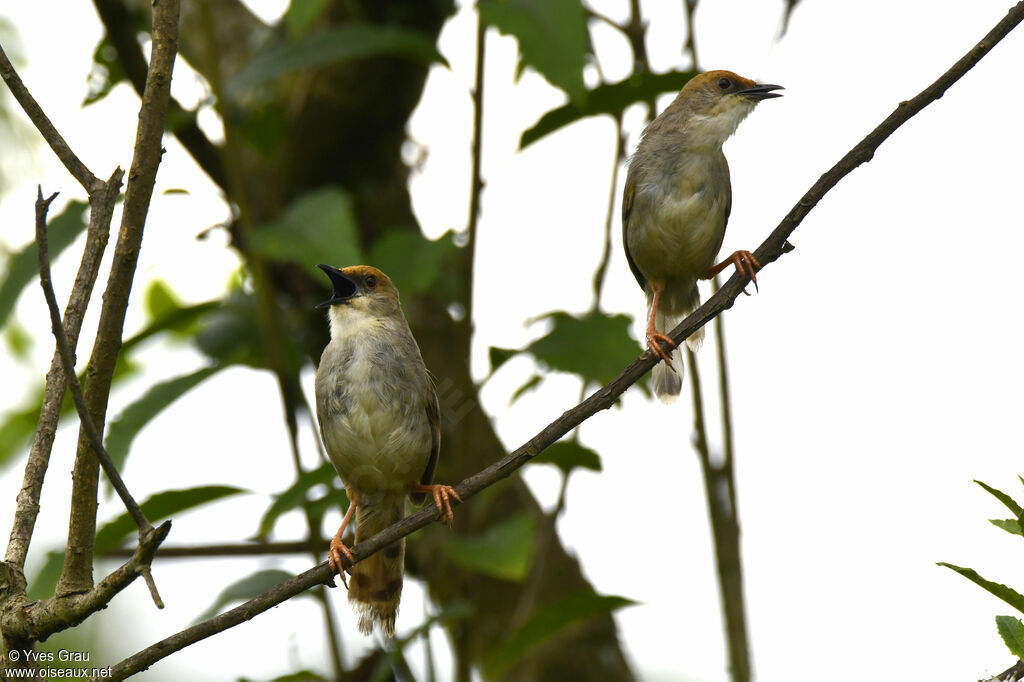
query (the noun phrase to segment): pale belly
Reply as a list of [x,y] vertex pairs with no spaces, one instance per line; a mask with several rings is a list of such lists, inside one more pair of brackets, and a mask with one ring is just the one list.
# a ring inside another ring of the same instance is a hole
[[354,489],[365,499],[380,496],[404,495],[412,485],[420,481],[428,463],[432,442],[431,429],[422,397],[397,391],[398,382],[385,375],[367,359],[370,354],[354,351],[342,362],[334,362],[335,372],[324,371],[327,364],[323,360],[316,379],[318,411],[327,454],[346,486]]
[[663,197],[661,201],[650,201],[647,212],[638,214],[634,208],[628,236],[630,253],[645,276],[658,286],[669,280],[695,280],[713,264],[723,240],[725,228],[725,204],[719,198],[699,193],[691,194],[674,193]]

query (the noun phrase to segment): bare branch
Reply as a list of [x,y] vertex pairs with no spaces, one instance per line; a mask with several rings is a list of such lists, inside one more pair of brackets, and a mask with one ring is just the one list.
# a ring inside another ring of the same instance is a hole
[[[48,465],[66,387],[66,381],[59,349],[55,349],[46,381],[41,411],[19,494],[5,561],[21,570],[24,566],[39,509],[40,494]],[[121,188],[123,172],[119,167],[101,187],[90,195],[90,216],[83,256],[63,316],[67,341],[73,355],[77,345],[78,337],[108,239],[113,211]]]
[[[786,240],[807,214],[832,187],[859,165],[869,160],[875,149],[897,129],[965,74],[997,43],[1024,19],[1024,4],[1022,0],[972,50],[934,83],[912,100],[900,104],[896,111],[818,180],[755,252],[764,267],[792,249]],[[544,428],[530,440],[499,461],[455,486],[459,495],[464,501],[513,473],[572,429],[601,410],[611,407],[621,394],[651,369],[657,361],[649,351],[645,351],[616,378]],[[333,584],[332,570],[326,562],[276,586],[244,604],[162,640],[113,666],[111,676],[93,680],[122,680],[185,647],[248,620],[314,585]],[[437,507],[427,506],[351,548],[354,562],[344,561],[347,567],[440,518]],[[670,336],[677,345],[703,325],[733,305],[747,281],[735,273],[719,291],[674,329]]]
[[44,200],[40,186],[36,203],[36,225],[35,229],[40,282],[49,311],[52,328],[68,385],[83,428],[103,469],[140,531],[151,530],[151,526],[125,485],[110,456],[104,448],[101,437],[87,410],[84,397],[75,370],[75,360],[63,326],[51,278],[46,225],[46,217],[50,203],[57,197],[56,192]]
[[90,171],[71,149],[28,90],[14,69],[2,47],[0,47],[0,75],[6,83],[13,95],[52,150],[71,174],[90,195],[104,184]]
[[[102,432],[113,372],[122,342],[123,323],[137,263],[145,222],[162,153],[161,145],[169,97],[171,77],[176,54],[179,4],[177,0],[162,0],[153,5],[153,30],[152,53],[141,106],[136,140],[122,214],[122,221],[104,296],[96,337],[89,363],[85,395],[88,412],[98,432]],[[82,592],[92,588],[92,560],[95,530],[98,471],[90,439],[80,431],[73,479],[70,522],[64,568],[58,584],[58,594]]]

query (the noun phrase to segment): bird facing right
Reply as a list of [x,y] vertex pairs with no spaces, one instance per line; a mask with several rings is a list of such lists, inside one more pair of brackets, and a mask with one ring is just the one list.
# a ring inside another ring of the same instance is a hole
[[[666,333],[700,305],[697,279],[709,279],[731,264],[756,284],[755,272],[761,266],[749,251],[737,251],[716,266],[715,261],[722,244],[731,207],[731,188],[728,164],[721,147],[760,100],[781,96],[778,85],[761,84],[720,69],[692,77],[672,103],[647,127],[629,164],[623,200],[623,242],[629,266],[646,296],[648,308],[646,342],[652,353],[661,360],[652,371],[655,392],[663,402],[673,402],[680,392],[682,366],[679,353]],[[704,332],[701,328],[685,341],[694,352],[703,340]],[[679,365],[678,374],[672,366],[673,356]]]

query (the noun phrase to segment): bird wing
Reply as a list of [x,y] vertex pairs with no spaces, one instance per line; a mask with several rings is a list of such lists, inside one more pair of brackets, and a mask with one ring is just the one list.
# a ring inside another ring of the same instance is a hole
[[432,482],[434,473],[437,463],[439,454],[441,438],[439,402],[435,391],[431,388],[429,392],[429,396],[426,407],[427,418],[430,425],[432,441],[430,453],[426,467],[420,480],[421,484],[428,485]]
[[638,283],[641,288],[646,290],[646,279],[640,270],[630,252],[629,247],[628,236],[630,215],[632,211],[635,192],[635,185],[631,174],[628,174],[623,196],[622,211],[623,246],[628,264]]

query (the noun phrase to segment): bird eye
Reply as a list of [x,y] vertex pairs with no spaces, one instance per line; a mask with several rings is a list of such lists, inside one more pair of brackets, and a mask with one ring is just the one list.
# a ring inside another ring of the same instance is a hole
[[729,89],[731,87],[732,83],[730,79],[723,77],[718,80],[717,84],[720,89],[724,91]]
[[371,289],[375,288],[378,282],[377,277],[373,275],[370,275],[365,278],[365,284],[367,288]]

